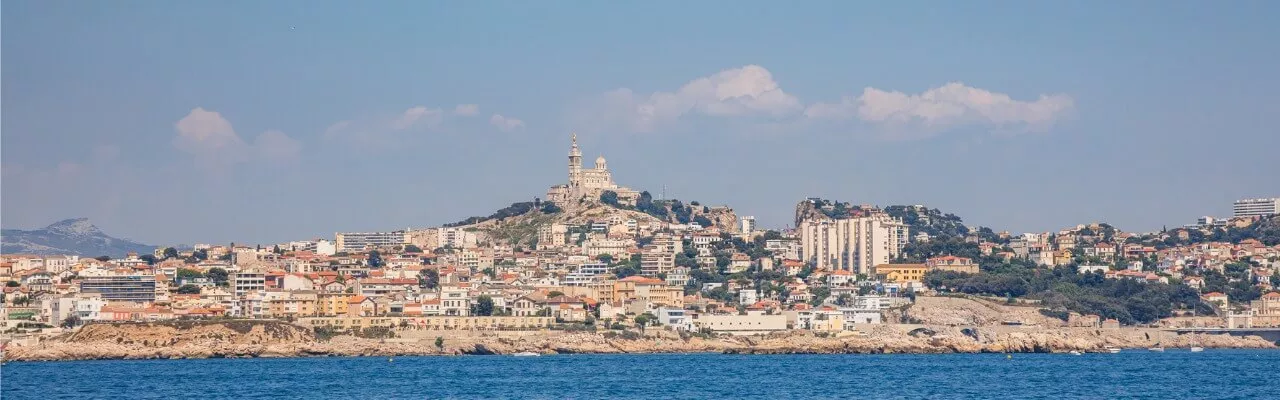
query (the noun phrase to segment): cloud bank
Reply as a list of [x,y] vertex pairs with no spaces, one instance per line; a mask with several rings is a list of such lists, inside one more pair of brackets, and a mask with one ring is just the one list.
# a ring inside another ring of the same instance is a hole
[[[230,122],[219,113],[198,107],[174,124],[177,133],[172,142],[174,147],[193,156],[200,163],[207,167],[219,169],[255,159],[273,161],[292,161],[297,159],[301,152],[301,146],[298,141],[277,130],[268,130],[256,137],[252,144],[245,142],[235,131]],[[108,155],[112,150],[101,150]]]
[[1074,98],[1064,94],[1041,95],[1035,100],[1015,100],[1009,95],[954,82],[916,94],[911,94],[868,87],[855,97],[847,95],[835,103],[814,102],[806,105],[797,97],[783,90],[770,71],[758,65],[746,65],[692,80],[674,91],[639,94],[627,88],[611,90],[580,108],[577,114],[580,123],[604,125],[601,129],[617,128],[634,132],[647,132],[674,124],[687,116],[702,116],[716,118],[758,118],[774,123],[802,123],[808,121],[848,122],[867,130],[882,128],[934,132],[965,125],[980,125],[1007,131],[1044,131],[1074,110]]

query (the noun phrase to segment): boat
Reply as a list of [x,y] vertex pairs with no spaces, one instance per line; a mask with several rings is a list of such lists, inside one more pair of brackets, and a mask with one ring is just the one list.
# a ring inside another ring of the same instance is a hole
[[513,354],[513,356],[520,357],[537,357],[541,355],[538,353],[526,351],[525,352],[521,352]]
[[1149,351],[1156,352],[1164,352],[1166,348],[1159,346],[1156,347],[1153,347],[1149,348]]
[[1121,349],[1120,348],[1112,347],[1108,347],[1107,346],[1106,351],[1112,354],[1120,353],[1121,351]]
[[1079,351],[1073,350],[1069,353],[1072,355],[1078,356],[1083,354]]
[[1204,347],[1194,346],[1190,348],[1191,353],[1192,352],[1202,352],[1204,351]]

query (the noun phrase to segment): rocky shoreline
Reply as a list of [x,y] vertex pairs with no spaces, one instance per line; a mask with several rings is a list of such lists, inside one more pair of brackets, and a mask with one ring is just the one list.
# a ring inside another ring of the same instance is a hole
[[[703,337],[652,329],[643,336],[635,334],[554,331],[516,332],[401,331],[393,338],[374,339],[343,335],[324,340],[316,337],[311,330],[279,321],[242,321],[93,324],[74,332],[29,345],[8,347],[5,358],[11,361],[96,360],[107,359],[184,359],[261,357],[474,355],[527,353],[556,354],[724,353],[729,354],[906,354],[1104,352],[1108,348],[1146,349],[1150,347],[1187,348],[1196,345],[1207,348],[1276,349],[1276,344],[1258,337],[1239,337],[1224,335],[1180,335],[1153,328],[1098,329],[1092,328],[962,327],[918,325],[877,325],[863,332],[821,335],[803,331],[781,332],[763,336],[733,336]],[[443,343],[437,348],[435,340],[439,336]]]

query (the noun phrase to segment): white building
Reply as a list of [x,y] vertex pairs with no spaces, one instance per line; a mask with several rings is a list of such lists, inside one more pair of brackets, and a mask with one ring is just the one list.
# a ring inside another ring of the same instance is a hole
[[756,221],[754,216],[743,216],[740,220],[740,229],[742,234],[748,234],[756,230]]
[[381,247],[386,247],[407,244],[409,241],[409,234],[405,231],[395,231],[391,232],[335,233],[337,251],[344,252],[359,252],[368,249],[375,249]]
[[598,156],[593,169],[583,169],[582,160],[582,154],[578,147],[576,140],[576,133],[571,137],[571,148],[568,156],[569,162],[568,184],[557,185],[550,188],[547,193],[547,200],[563,204],[582,198],[597,199],[605,191],[611,191],[617,194],[619,204],[633,204],[639,196],[638,192],[629,188],[619,186],[613,181],[604,156]]
[[905,224],[884,213],[873,213],[869,215],[839,219],[821,218],[803,220],[798,228],[801,239],[801,258],[812,263],[819,269],[844,270],[862,274],[869,274],[875,265],[886,264],[899,255],[906,242],[907,228]]
[[1280,197],[1276,198],[1244,199],[1235,201],[1233,205],[1233,217],[1269,216],[1270,215],[1280,214]]

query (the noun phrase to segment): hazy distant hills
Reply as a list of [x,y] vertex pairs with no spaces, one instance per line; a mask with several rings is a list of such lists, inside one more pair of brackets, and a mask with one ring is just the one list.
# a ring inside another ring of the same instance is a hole
[[78,255],[87,257],[108,256],[115,258],[124,256],[129,252],[137,252],[144,255],[153,252],[154,246],[134,242],[126,239],[114,238],[104,233],[90,222],[87,218],[74,218],[60,221],[41,229],[32,230],[6,229],[0,230],[0,254],[72,255]]

